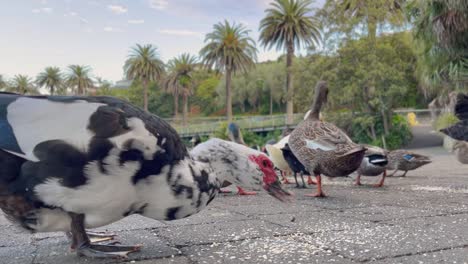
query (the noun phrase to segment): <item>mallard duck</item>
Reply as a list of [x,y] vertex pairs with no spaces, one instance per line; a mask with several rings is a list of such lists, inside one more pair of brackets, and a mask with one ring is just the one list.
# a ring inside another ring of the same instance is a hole
[[463,164],[468,164],[468,142],[460,141],[458,141],[454,144],[453,149],[454,151],[458,161]]
[[361,175],[364,176],[377,176],[383,174],[381,179],[378,184],[374,185],[376,187],[382,187],[386,176],[386,165],[388,164],[387,155],[387,151],[381,148],[374,146],[365,146],[367,149],[363,159],[360,166],[357,171],[358,175],[356,179],[356,185],[361,185],[360,180]]
[[431,163],[431,161],[429,157],[402,149],[397,149],[399,150],[394,150],[389,152],[387,156],[388,162],[387,169],[394,170],[394,171],[390,176],[394,176],[398,169],[405,172],[400,176],[404,178],[409,170],[414,170],[424,165]]
[[330,123],[320,121],[319,116],[322,105],[327,101],[328,91],[327,83],[323,81],[319,81],[315,89],[314,101],[310,113],[307,118],[298,125],[290,135],[288,144],[294,154],[310,173],[314,173],[317,180],[317,194],[307,196],[325,197],[321,187],[321,174],[332,177],[347,176],[359,168],[365,153],[366,148],[353,142],[341,129]]
[[[200,155],[195,160],[189,153],[176,131],[162,119],[119,99],[108,97],[97,97],[27,96],[5,93],[0,93],[0,203],[0,207],[10,220],[33,232],[49,232],[60,231],[71,232],[72,244],[78,255],[102,258],[126,257],[130,253],[139,250],[141,246],[131,246],[95,244],[90,241],[85,228],[95,228],[115,222],[131,214],[138,214],[157,220],[173,220],[187,217],[197,213],[207,206],[216,196],[224,180],[254,188],[262,186],[271,194],[281,200],[286,194],[281,188],[272,163],[263,153],[244,148],[213,142],[211,155]],[[237,160],[247,171],[234,175],[228,165]]]

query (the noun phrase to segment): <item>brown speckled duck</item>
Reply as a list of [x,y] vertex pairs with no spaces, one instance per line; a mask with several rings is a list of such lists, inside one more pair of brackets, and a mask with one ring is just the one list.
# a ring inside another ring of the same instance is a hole
[[398,169],[405,172],[400,176],[404,178],[409,170],[414,170],[424,165],[431,163],[431,161],[429,157],[402,149],[397,149],[399,150],[394,150],[389,152],[388,156],[388,162],[387,169],[394,170],[394,171],[390,176],[394,176]]
[[374,146],[366,145],[367,151],[366,149],[365,155],[358,170],[357,171],[358,175],[356,179],[356,185],[361,185],[360,179],[361,175],[364,176],[377,176],[382,174],[382,177],[378,184],[373,185],[376,187],[382,187],[384,183],[386,175],[386,165],[388,164],[387,153],[389,152],[379,147]]
[[320,197],[325,197],[321,187],[321,174],[331,177],[346,176],[358,169],[365,154],[366,148],[355,143],[340,129],[331,123],[323,122],[319,120],[319,115],[322,105],[327,101],[328,91],[327,83],[321,80],[317,85],[315,91],[315,96],[311,111],[308,117],[298,125],[290,135],[289,145],[294,154],[310,173],[314,173],[317,180],[317,193],[309,196]]

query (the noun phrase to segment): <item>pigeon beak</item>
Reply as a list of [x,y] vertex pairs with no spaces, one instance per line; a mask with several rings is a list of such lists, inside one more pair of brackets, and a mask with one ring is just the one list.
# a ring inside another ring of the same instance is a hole
[[291,202],[292,200],[293,194],[283,189],[279,180],[278,178],[278,180],[270,184],[266,184],[263,186],[264,188],[268,193],[269,194],[282,202]]

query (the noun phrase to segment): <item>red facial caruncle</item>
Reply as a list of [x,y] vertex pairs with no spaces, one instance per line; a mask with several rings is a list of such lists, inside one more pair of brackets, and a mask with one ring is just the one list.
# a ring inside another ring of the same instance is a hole
[[274,170],[273,164],[269,158],[267,156],[263,155],[251,155],[250,154],[249,159],[257,164],[263,173],[264,174],[263,178],[264,184],[268,185],[272,184],[277,181],[277,176]]

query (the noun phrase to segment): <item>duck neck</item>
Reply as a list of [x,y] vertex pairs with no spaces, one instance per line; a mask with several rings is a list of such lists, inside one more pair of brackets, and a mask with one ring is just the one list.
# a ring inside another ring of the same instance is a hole
[[327,98],[327,92],[326,83],[322,81],[317,84],[314,95],[314,100],[312,105],[310,114],[309,114],[308,118],[314,120],[319,120],[319,117],[322,106],[325,102]]

